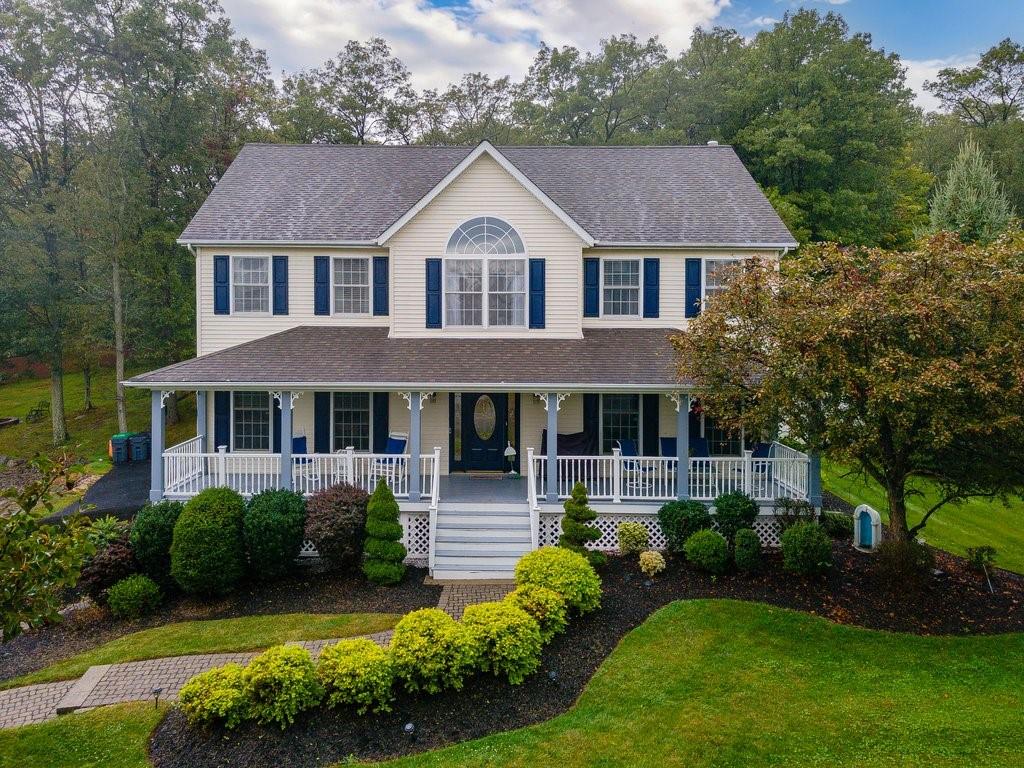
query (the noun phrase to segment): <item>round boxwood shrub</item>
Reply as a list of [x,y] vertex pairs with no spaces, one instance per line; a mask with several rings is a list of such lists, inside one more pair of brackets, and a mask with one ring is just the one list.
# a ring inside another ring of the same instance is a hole
[[618,523],[617,529],[618,547],[621,554],[626,555],[633,555],[645,551],[649,545],[649,534],[646,528],[642,523],[627,521]]
[[82,568],[78,584],[94,601],[101,602],[105,600],[109,589],[116,583],[136,573],[138,566],[128,540],[128,535],[124,534],[121,538],[111,542],[97,551],[93,557]]
[[822,527],[812,522],[800,522],[791,526],[784,531],[781,537],[784,570],[804,576],[814,576],[826,572],[831,564],[831,540]]
[[534,584],[524,584],[511,592],[505,599],[528,613],[538,624],[540,630],[542,642],[547,643],[557,634],[562,632],[566,629],[568,621],[566,601],[562,595],[548,588]]
[[336,569],[346,569],[356,567],[361,559],[365,534],[369,494],[361,488],[347,483],[340,483],[313,493],[306,502],[305,538],[312,542],[323,561],[330,567]]
[[465,677],[476,664],[474,643],[462,625],[441,609],[427,608],[411,612],[401,619],[395,627],[389,646],[389,650],[396,678],[402,682],[407,691],[437,693],[446,688],[461,689]]
[[229,663],[194,676],[181,688],[178,697],[178,706],[192,725],[203,725],[221,721],[226,728],[233,728],[250,717],[249,701],[244,689],[244,670],[239,664]]
[[573,551],[559,547],[543,547],[522,557],[515,566],[515,582],[517,586],[534,585],[548,588],[561,595],[569,607],[581,614],[597,609],[600,605],[601,591],[600,578],[585,557]]
[[183,509],[181,502],[166,500],[143,506],[135,516],[129,536],[129,543],[142,571],[151,578],[162,585],[170,582],[170,550],[173,538],[174,527]]
[[639,568],[648,578],[652,578],[666,569],[666,563],[664,557],[660,552],[652,550],[639,553]]
[[152,613],[158,608],[162,598],[160,588],[152,579],[142,574],[135,574],[117,582],[108,590],[107,599],[111,612],[116,618],[133,619]]
[[758,513],[758,506],[749,496],[739,491],[733,491],[716,497],[714,504],[715,511],[714,520],[717,525],[717,529],[731,546],[737,531],[743,528],[751,528],[756,520]]
[[242,522],[245,510],[244,500],[238,493],[227,488],[211,488],[203,491],[187,502],[175,526],[171,549],[171,574],[175,581],[188,594],[219,595],[230,591],[244,575],[245,560],[242,536]]
[[269,489],[253,496],[246,506],[243,521],[243,534],[250,570],[257,578],[267,580],[282,576],[292,568],[302,547],[306,511],[305,502],[301,494],[286,489]]
[[734,540],[734,561],[739,571],[746,573],[756,572],[760,568],[762,551],[760,538],[753,529],[745,528],[737,530]]
[[852,515],[845,514],[841,512],[828,511],[821,514],[819,522],[828,535],[835,539],[842,540],[852,540],[854,533],[854,520]]
[[541,651],[543,646],[539,625],[531,615],[511,602],[500,601],[475,604],[466,607],[461,621],[475,647],[474,656],[480,670],[506,676],[510,684],[519,684],[539,667]]
[[679,500],[666,503],[659,510],[658,514],[659,524],[666,538],[666,547],[673,552],[682,552],[688,538],[698,531],[711,528],[712,522],[710,513],[706,505],[698,501],[690,500]]
[[382,478],[368,502],[364,552],[366,557],[362,566],[364,574],[371,582],[383,585],[393,585],[399,583],[404,576],[406,568],[403,562],[408,552],[401,542],[403,530],[399,520],[399,506],[391,490]]
[[252,717],[261,723],[277,723],[283,729],[294,722],[295,716],[305,710],[317,706],[323,698],[324,690],[318,679],[315,666],[308,651],[301,647],[293,645],[281,645],[273,647],[253,658],[243,673],[244,693],[248,701]]
[[390,703],[393,697],[394,668],[389,653],[371,640],[364,638],[345,639],[322,650],[317,666],[317,676],[325,690],[327,706],[352,706],[361,715],[370,710],[377,713],[390,711]]
[[718,532],[707,529],[696,532],[687,539],[684,549],[687,559],[696,567],[711,574],[718,575],[724,573],[729,563],[729,552],[727,540]]

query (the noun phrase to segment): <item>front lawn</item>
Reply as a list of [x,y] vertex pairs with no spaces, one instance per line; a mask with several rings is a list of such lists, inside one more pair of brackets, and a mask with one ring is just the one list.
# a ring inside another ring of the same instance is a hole
[[[992,545],[998,550],[997,566],[1024,574],[1024,499],[1012,499],[1009,506],[997,501],[971,500],[959,506],[949,505],[934,513],[920,535],[930,544],[963,556],[969,546]],[[865,503],[877,510],[883,519],[887,519],[887,506],[883,489],[872,480],[849,474],[846,466],[822,460],[822,481],[825,488],[854,506]],[[926,489],[923,496],[913,496],[907,500],[909,522],[912,526],[939,497],[931,485],[922,481],[921,485]]]
[[240,652],[260,649],[283,642],[348,637],[390,630],[401,616],[394,614],[363,613],[351,614],[327,614],[293,613],[289,614],[259,615],[217,620],[178,622],[129,634],[34,672],[0,683],[0,689],[23,685],[76,678],[85,672],[90,666],[190,654]]

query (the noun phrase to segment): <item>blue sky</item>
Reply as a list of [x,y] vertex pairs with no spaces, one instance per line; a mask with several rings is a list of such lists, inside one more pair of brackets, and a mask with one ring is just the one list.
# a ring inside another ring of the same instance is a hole
[[412,72],[417,87],[442,87],[468,70],[520,78],[525,72],[541,39],[551,44],[592,48],[600,38],[626,31],[645,37],[657,34],[674,54],[684,48],[695,26],[726,25],[750,37],[800,5],[841,12],[853,30],[871,32],[876,45],[901,54],[908,71],[908,84],[919,92],[918,103],[927,109],[935,106],[930,97],[920,92],[920,84],[942,67],[971,65],[980,53],[1007,35],[1024,42],[1024,0],[779,0],[221,0],[236,29],[267,51],[274,73],[316,66],[337,52],[347,40],[383,35]]

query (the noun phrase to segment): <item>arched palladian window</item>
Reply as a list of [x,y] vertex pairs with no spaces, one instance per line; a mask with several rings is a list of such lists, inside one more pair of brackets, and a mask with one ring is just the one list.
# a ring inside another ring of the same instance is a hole
[[522,239],[512,226],[499,218],[485,216],[471,219],[457,228],[450,237],[445,251],[445,325],[451,327],[467,326],[488,327],[526,327],[526,251]]

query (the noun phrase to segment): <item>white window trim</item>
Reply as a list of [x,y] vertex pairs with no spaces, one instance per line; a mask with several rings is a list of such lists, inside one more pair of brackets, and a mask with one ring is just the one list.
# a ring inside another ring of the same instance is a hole
[[732,262],[738,265],[742,265],[745,259],[739,256],[709,256],[701,258],[701,300],[702,306],[707,299],[709,295],[707,291],[708,283],[708,263],[711,261],[721,262],[719,261]]
[[[374,445],[374,401],[373,392],[367,391],[359,394],[367,394],[369,401],[369,432],[368,449],[365,451],[356,450],[355,453],[367,453],[372,454]],[[342,452],[346,450],[348,446],[342,446],[339,448],[334,448],[335,444],[335,396],[341,392],[332,392],[330,402],[330,442],[329,444],[331,453]],[[389,409],[390,407],[390,394],[389,396]]]
[[[271,316],[273,309],[273,259],[272,255],[254,253],[230,254],[229,261],[229,290],[230,314],[252,317]],[[234,264],[236,258],[260,258],[267,262],[268,309],[264,311],[240,311],[235,309],[235,295]]]
[[[447,255],[443,257],[442,282],[442,327],[448,329],[468,330],[473,329],[511,329],[520,330],[528,328],[529,322],[529,264],[527,254],[515,255]],[[524,322],[520,324],[491,325],[489,318],[490,303],[489,276],[489,266],[491,261],[519,261],[523,263],[524,275]],[[478,325],[451,324],[447,322],[448,295],[447,282],[448,262],[453,261],[469,261],[471,260],[481,261],[482,267],[481,279],[482,307],[482,323]]]
[[[243,454],[266,454],[273,453],[274,439],[274,396],[269,392],[267,392],[269,410],[268,449],[246,449],[240,452]],[[233,389],[231,392],[230,425],[230,451],[233,453],[237,452],[235,445],[236,440],[235,417],[235,397],[236,393]],[[249,392],[257,392],[260,390],[242,390]],[[242,313],[245,314],[254,314],[252,313]]]
[[[330,256],[330,288],[331,316],[347,318],[366,318],[372,316],[373,308],[373,264],[371,256],[360,254],[343,254]],[[367,263],[368,310],[363,313],[346,313],[336,312],[335,289],[336,289],[335,270],[336,262],[340,259],[361,259]]]
[[[617,320],[622,319],[642,319],[643,313],[644,277],[642,259],[637,257],[629,257],[610,256],[600,258],[599,291],[599,317]],[[634,314],[606,314],[605,309],[605,261],[629,261],[638,263],[638,311]]]
[[[643,416],[644,402],[644,398],[642,394],[634,394],[638,399],[638,431],[637,444],[638,454],[643,455],[644,420]],[[599,451],[599,455],[612,455],[602,453],[604,442],[603,436],[604,426],[604,401],[605,393],[599,394],[599,432],[598,437],[599,443],[598,447]]]

